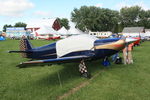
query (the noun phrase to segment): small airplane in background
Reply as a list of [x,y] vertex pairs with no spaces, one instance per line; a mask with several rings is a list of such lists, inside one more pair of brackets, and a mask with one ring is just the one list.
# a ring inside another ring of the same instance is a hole
[[23,38],[20,42],[20,51],[9,51],[9,53],[21,53],[22,55],[22,57],[31,59],[33,61],[21,62],[19,66],[37,65],[38,64],[50,64],[59,63],[76,62],[80,62],[79,67],[79,71],[83,77],[89,77],[90,75],[87,70],[87,68],[84,61],[92,60],[103,59],[117,53],[118,52],[124,48],[126,44],[136,41],[136,39],[130,38],[115,38],[99,39],[95,37],[88,35],[78,35],[76,36],[72,36],[58,41],[54,43],[39,47],[33,48],[31,44],[27,39]]

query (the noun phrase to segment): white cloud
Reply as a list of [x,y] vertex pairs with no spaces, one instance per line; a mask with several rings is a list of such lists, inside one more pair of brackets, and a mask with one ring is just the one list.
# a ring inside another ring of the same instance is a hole
[[94,6],[98,7],[102,7],[102,4],[97,4]]
[[149,10],[150,8],[142,1],[141,1],[136,4],[134,4],[140,6],[145,10]]
[[44,16],[42,17],[50,16],[52,14],[50,12],[42,11],[36,11],[34,14],[38,16]]
[[121,2],[116,5],[116,9],[119,10],[124,7],[129,7],[138,5],[139,6],[143,8],[141,9],[148,10],[150,9],[143,1],[139,0],[129,0],[131,1],[127,0],[125,0]]
[[32,2],[31,2],[27,0],[0,0],[0,8],[1,6],[0,11],[0,15],[5,16],[19,16],[23,15],[24,12],[29,9],[35,6],[34,5]]

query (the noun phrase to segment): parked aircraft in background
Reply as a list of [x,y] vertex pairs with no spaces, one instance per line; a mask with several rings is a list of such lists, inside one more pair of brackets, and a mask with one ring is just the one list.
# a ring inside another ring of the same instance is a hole
[[79,35],[75,36],[72,36],[58,41],[54,43],[50,44],[40,47],[33,48],[30,42],[26,39],[22,39],[20,42],[20,51],[9,51],[9,53],[21,53],[22,55],[22,57],[29,58],[33,61],[29,61],[20,63],[20,66],[28,65],[45,64],[63,63],[70,62],[80,62],[79,66],[79,70],[82,76],[83,75],[84,77],[88,77],[89,75],[86,67],[84,61],[92,60],[103,59],[112,55],[118,52],[124,48],[127,43],[130,43],[136,41],[136,39],[130,38],[115,38],[99,39],[89,35]]

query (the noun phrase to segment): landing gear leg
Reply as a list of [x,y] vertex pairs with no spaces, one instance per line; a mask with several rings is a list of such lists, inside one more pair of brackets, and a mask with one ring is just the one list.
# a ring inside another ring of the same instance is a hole
[[81,61],[79,65],[79,72],[80,72],[82,77],[89,78],[92,76],[88,73],[87,68],[85,64],[84,60],[81,60]]

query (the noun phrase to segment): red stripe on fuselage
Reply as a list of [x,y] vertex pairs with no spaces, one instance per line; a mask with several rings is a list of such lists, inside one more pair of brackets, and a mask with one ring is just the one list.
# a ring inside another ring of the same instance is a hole
[[123,47],[123,44],[115,44],[114,47]]

